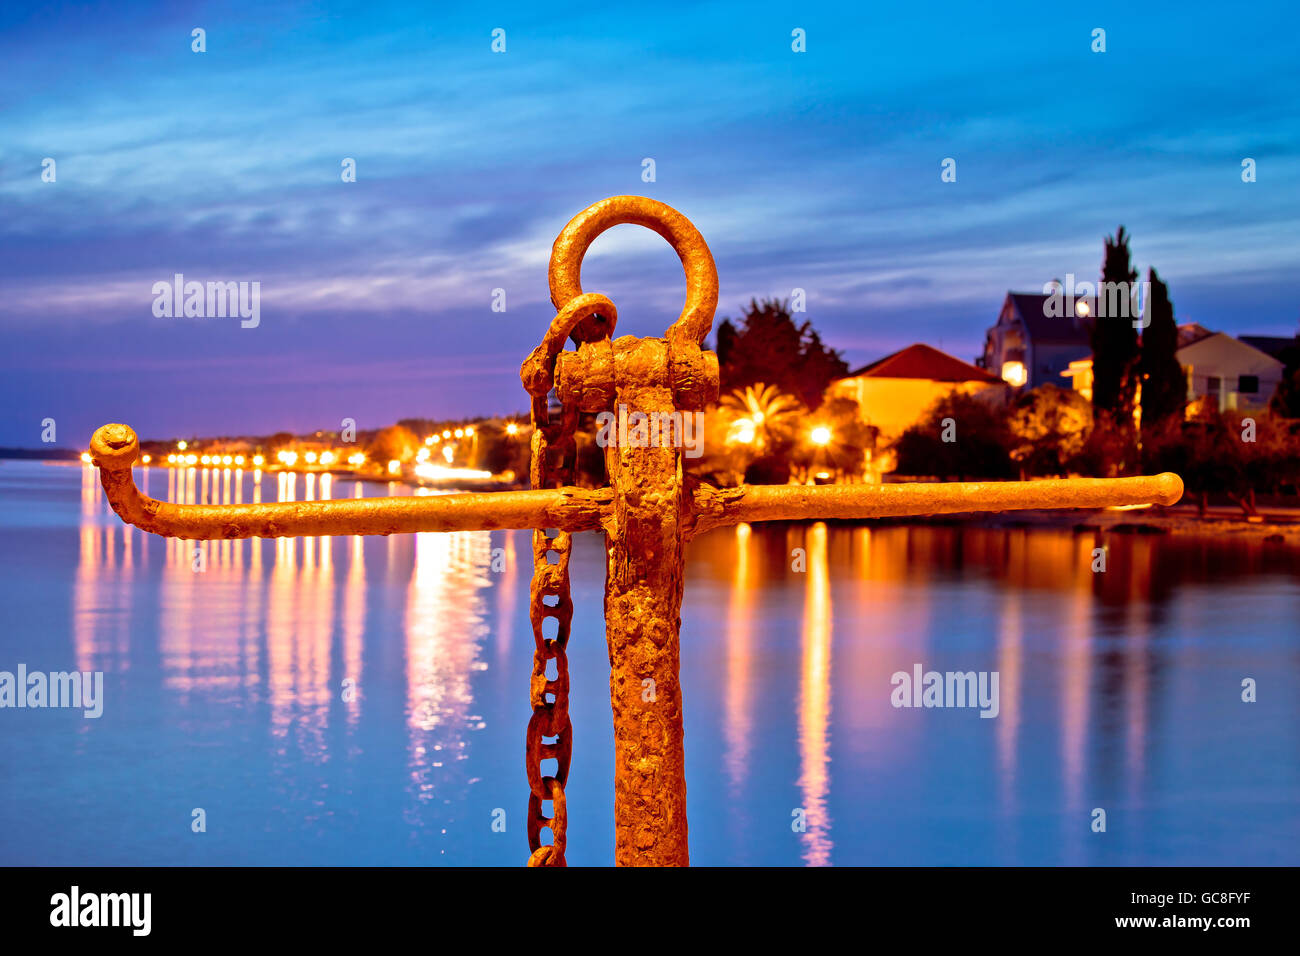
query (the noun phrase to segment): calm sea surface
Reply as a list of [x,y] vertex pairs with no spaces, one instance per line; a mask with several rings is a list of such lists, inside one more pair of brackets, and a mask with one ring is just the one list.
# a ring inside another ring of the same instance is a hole
[[[682,640],[691,853],[694,864],[1300,864],[1300,551],[1237,538],[1076,534],[1068,530],[816,525],[719,529],[689,546]],[[0,864],[522,864],[526,857],[524,746],[532,642],[526,613],[531,554],[526,531],[200,543],[163,540],[123,526],[106,507],[94,469],[80,465],[0,462],[0,671],[103,671],[105,708],[97,721],[70,710],[0,709]],[[613,856],[613,750],[601,605],[604,571],[600,538],[578,536],[572,562],[575,623],[570,649],[575,752],[568,790],[570,864],[610,864]],[[195,501],[265,501],[409,493],[409,489],[268,474],[150,469],[135,473],[155,498]],[[970,709],[907,709],[891,706],[891,674],[924,670],[998,672],[1001,712],[991,720]],[[1109,544],[1107,572],[1089,570],[1098,543]],[[1256,679],[1258,703],[1241,702],[1241,682]],[[1091,832],[1092,809],[1106,809],[1106,833]],[[791,570],[793,549],[805,549],[806,572]],[[204,810],[207,832],[191,832],[194,809]],[[496,809],[504,809],[505,833],[492,829]],[[807,832],[791,827],[802,808]]]

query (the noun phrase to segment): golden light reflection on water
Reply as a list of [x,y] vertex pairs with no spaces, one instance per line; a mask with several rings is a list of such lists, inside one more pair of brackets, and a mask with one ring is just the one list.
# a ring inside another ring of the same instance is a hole
[[[154,570],[157,583],[157,649],[161,683],[183,708],[193,705],[198,695],[235,705],[266,704],[267,728],[275,752],[315,762],[328,760],[330,716],[339,715],[355,729],[370,693],[364,668],[367,639],[402,652],[410,779],[420,801],[432,794],[445,761],[462,759],[467,730],[483,726],[473,709],[472,674],[485,667],[478,654],[486,627],[479,593],[489,586],[490,533],[420,534],[404,547],[399,536],[372,545],[388,552],[387,575],[406,584],[399,635],[367,634],[367,540],[362,537],[219,541],[152,540],[164,557],[161,568],[148,569],[149,535],[120,523],[103,498],[96,468],[82,468],[80,542],[73,601],[74,642],[80,669],[125,669],[132,642],[146,635],[132,624],[150,614],[131,605],[135,575]],[[137,474],[146,490],[151,477],[165,483],[165,500],[190,504],[221,504],[263,500],[263,483],[279,502],[333,498],[337,481],[330,475],[248,472],[241,469],[189,468]],[[513,574],[513,541],[507,541],[508,570]],[[350,495],[363,498],[366,487],[354,482]],[[391,483],[381,491],[400,495],[404,487]]]
[[[852,766],[897,767],[940,745],[953,714],[900,713],[889,705],[888,674],[941,653],[973,670],[996,669],[1000,676],[1000,715],[982,734],[989,746],[968,759],[987,760],[991,791],[1005,819],[1017,818],[1032,801],[1027,785],[1058,792],[1068,835],[1063,852],[1068,862],[1088,861],[1087,814],[1116,788],[1137,802],[1148,788],[1150,721],[1174,703],[1154,695],[1191,694],[1195,689],[1158,679],[1152,601],[1159,542],[1131,536],[1118,545],[1105,574],[1092,572],[1094,535],[1052,530],[991,531],[950,527],[866,526],[742,527],[712,535],[693,551],[695,562],[716,562],[722,593],[719,666],[721,683],[721,777],[734,800],[766,781],[754,737],[778,711],[781,734],[797,733],[795,781],[808,822],[798,850],[810,866],[832,862],[832,733]],[[436,795],[446,768],[464,757],[474,730],[483,724],[473,687],[492,615],[498,659],[506,659],[523,580],[513,534],[502,536],[501,576],[493,574],[490,533],[212,542],[160,541],[124,525],[107,509],[94,467],[83,467],[72,616],[77,667],[112,672],[157,666],[163,687],[181,705],[243,706],[262,714],[273,752],[319,763],[330,759],[331,729],[357,729],[363,715],[398,701],[405,734],[403,761],[416,815]],[[367,487],[323,476],[192,468],[141,470],[138,480],[161,498],[190,503],[296,500],[402,492],[404,485]],[[797,683],[771,683],[784,651],[759,642],[780,637],[780,621],[798,629]],[[984,595],[989,621],[964,621],[946,605],[965,594]],[[950,644],[945,630],[990,635],[984,644]],[[806,574],[790,572],[790,545],[806,548]],[[384,686],[384,663],[400,658],[400,684]],[[156,608],[140,601],[144,580],[157,583]],[[482,594],[494,581],[499,591],[489,605]],[[783,560],[764,560],[765,547]]]
[[[765,778],[755,764],[754,727],[772,707],[777,686],[755,662],[777,651],[755,641],[781,639],[764,621],[781,606],[771,604],[772,588],[799,588],[803,593],[798,689],[791,716],[798,726],[798,786],[809,826],[800,847],[806,864],[828,864],[833,854],[831,799],[831,728],[852,763],[866,759],[878,767],[907,767],[921,752],[948,753],[944,739],[959,716],[945,712],[900,712],[889,703],[889,675],[919,662],[949,661],[967,670],[995,670],[999,676],[999,714],[995,721],[975,721],[974,749],[959,760],[989,760],[983,777],[1003,819],[998,831],[1010,842],[1018,838],[1014,822],[1047,791],[1060,794],[1064,860],[1089,861],[1089,812],[1119,791],[1138,804],[1148,791],[1150,719],[1158,697],[1178,690],[1154,680],[1152,589],[1159,588],[1153,568],[1160,540],[1134,536],[1120,538],[1106,572],[1093,571],[1094,550],[1105,542],[1094,534],[1051,528],[1001,530],[944,526],[793,527],[740,527],[694,549],[695,560],[716,565],[715,579],[724,591],[721,726],[724,782],[734,799]],[[788,555],[792,545],[807,548],[807,576],[762,561],[765,548]],[[831,578],[845,583],[843,605],[831,607]],[[981,616],[967,619],[959,609],[970,600]],[[832,681],[837,676],[842,690],[832,706]],[[784,552],[774,542],[784,535]]]
[[466,728],[481,729],[481,718],[470,713],[474,703],[471,675],[485,666],[479,660],[480,641],[487,628],[478,593],[489,585],[490,535],[486,532],[416,533],[415,537],[415,566],[408,590],[406,627],[408,695],[407,714],[410,737],[408,765],[413,785],[421,800],[430,798],[444,763],[466,759]]
[[757,586],[756,574],[753,564],[756,558],[750,525],[741,523],[734,530],[735,554],[735,570],[726,620],[726,671],[724,688],[725,720],[723,730],[725,741],[725,763],[732,794],[737,797],[744,788],[749,765],[753,728],[752,701],[752,667],[754,611]]
[[818,521],[806,530],[807,584],[802,633],[801,677],[798,710],[800,765],[799,786],[806,815],[807,829],[803,836],[805,862],[811,866],[829,866],[833,844],[830,838],[831,823],[827,804],[830,782],[829,732],[831,701],[830,669],[832,634],[832,613],[827,548],[827,527]]

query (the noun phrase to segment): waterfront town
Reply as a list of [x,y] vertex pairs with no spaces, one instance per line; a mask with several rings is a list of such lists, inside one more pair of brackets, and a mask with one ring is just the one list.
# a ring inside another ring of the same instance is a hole
[[[969,361],[919,341],[853,370],[823,341],[810,322],[781,299],[753,300],[737,319],[722,319],[714,336],[722,383],[720,400],[693,424],[687,468],[712,484],[805,484],[1085,476],[1108,477],[1173,470],[1182,475],[1201,516],[1216,502],[1255,522],[1262,502],[1292,511],[1300,481],[1300,340],[1295,336],[1233,335],[1193,322],[1176,323],[1169,291],[1153,270],[1138,288],[1122,227],[1107,243],[1099,283],[1051,280],[1039,291],[1008,291],[986,332],[983,352]],[[408,419],[368,431],[345,419],[335,430],[253,437],[182,437],[141,442],[141,465],[323,473],[436,487],[482,489],[520,487],[527,479],[532,424],[522,415],[455,421]],[[604,428],[596,414],[588,414],[578,428],[577,470],[583,485],[604,484],[603,444],[637,439],[624,414],[620,430]]]

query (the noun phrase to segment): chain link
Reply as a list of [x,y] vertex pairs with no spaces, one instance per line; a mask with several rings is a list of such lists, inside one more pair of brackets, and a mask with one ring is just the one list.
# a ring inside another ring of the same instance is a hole
[[[568,711],[569,679],[567,653],[573,611],[569,575],[572,534],[560,530],[551,538],[545,529],[534,529],[532,538],[533,560],[529,613],[535,644],[530,690],[532,713],[526,732],[526,769],[530,792],[526,817],[530,854],[527,866],[565,866],[567,811],[565,791],[572,753],[572,728]],[[586,318],[598,315],[601,321],[589,323],[607,338],[616,320],[616,310],[605,296],[587,294],[576,297],[558,312],[542,342],[524,364],[521,374],[532,397],[531,414],[532,425],[530,479],[534,490],[572,485],[576,471],[576,432],[579,410],[566,404],[553,422],[547,399],[553,382],[555,360],[567,337]],[[555,758],[557,766],[553,776],[542,775],[541,762]],[[548,617],[558,622],[554,638],[546,638],[543,627]],[[541,829],[551,829],[553,843],[541,843]],[[543,810],[544,801],[552,801],[552,816],[546,816]],[[546,675],[549,662],[555,663],[555,677]],[[556,554],[555,564],[548,561],[549,554]]]

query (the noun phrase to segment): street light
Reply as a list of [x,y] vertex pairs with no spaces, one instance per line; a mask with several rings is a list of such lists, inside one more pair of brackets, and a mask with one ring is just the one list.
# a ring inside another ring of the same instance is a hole
[[812,429],[809,437],[813,444],[820,446],[826,446],[832,441],[832,433],[830,428],[820,424]]
[[727,438],[728,443],[750,444],[755,440],[756,429],[754,421],[748,418],[740,418],[733,422],[729,430]]

